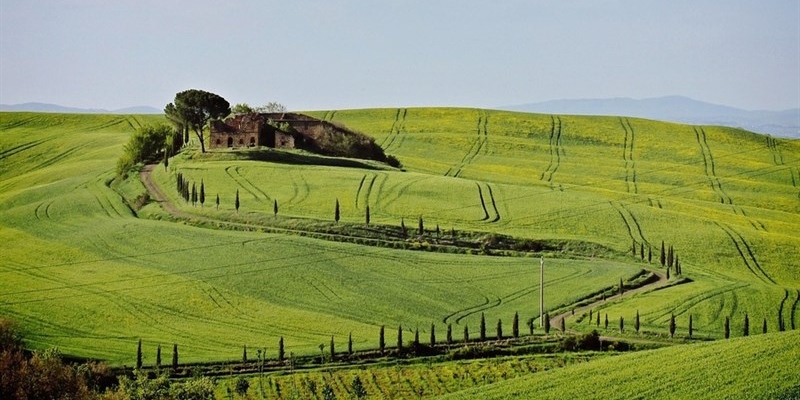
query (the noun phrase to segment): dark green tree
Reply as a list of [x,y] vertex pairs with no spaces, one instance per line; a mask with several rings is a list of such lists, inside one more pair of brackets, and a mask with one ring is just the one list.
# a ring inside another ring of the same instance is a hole
[[730,326],[729,317],[726,316],[724,324],[724,338],[727,339],[730,337]]
[[385,337],[384,333],[385,331],[385,327],[381,325],[379,333],[379,350],[380,354],[383,354],[385,350]]
[[747,313],[746,312],[744,317],[743,332],[743,336],[749,336],[749,317]]
[[195,183],[192,183],[191,194],[191,201],[193,206],[196,205],[197,201],[198,201],[198,197]]
[[604,327],[607,331],[608,327],[608,316],[606,312],[604,320]]
[[178,346],[175,342],[173,345],[172,360],[172,367],[173,371],[176,371],[178,367]]
[[140,339],[139,338],[137,347],[136,364],[136,369],[141,369],[142,367],[142,340]]
[[674,264],[674,250],[672,245],[670,245],[668,250],[667,257],[667,264],[668,268],[672,268]]
[[419,347],[420,343],[419,338],[419,330],[417,327],[415,330],[414,342],[413,343],[415,349]]
[[403,346],[403,333],[402,326],[399,326],[398,328],[397,339],[397,347],[398,351],[402,350]]
[[619,280],[619,295],[622,296],[624,292],[624,288],[623,283],[621,277]]
[[675,318],[674,314],[671,314],[671,316],[669,326],[670,336],[671,338],[675,336],[674,335],[676,329],[676,325]]
[[549,313],[545,313],[544,318],[544,328],[545,334],[549,334],[550,328],[550,322]]
[[496,332],[497,334],[496,336],[497,340],[501,340],[503,337],[502,323],[502,319],[498,319]]
[[278,204],[277,199],[274,199],[273,205],[273,209],[274,217],[276,217],[278,213]]
[[763,320],[762,329],[762,333],[765,334],[767,333],[767,320],[765,317]]
[[238,189],[237,188],[235,196],[235,207],[237,214],[240,206],[239,193]]
[[648,263],[652,263],[652,246],[648,245]]
[[688,330],[688,334],[689,338],[692,338],[693,334],[693,318],[691,314],[689,316]]
[[566,317],[562,317],[560,321],[560,328],[563,333],[567,332],[566,331],[566,327],[565,323]]
[[635,257],[637,256],[637,252],[638,248],[637,244],[635,240],[632,241],[631,253],[632,251],[632,256]]
[[447,344],[451,344],[453,343],[452,328],[452,324],[448,324],[447,329],[447,333],[446,338]]
[[468,325],[465,324],[463,332],[464,342],[469,342],[469,332]]
[[485,316],[483,312],[482,311],[481,316],[479,328],[479,332],[480,336],[479,337],[481,341],[485,341],[486,339],[486,331]]
[[283,362],[285,358],[284,339],[282,336],[279,338],[278,349],[278,359],[281,363]]
[[670,268],[668,267],[666,271],[666,277],[669,281],[670,277]]
[[598,311],[596,314],[596,325],[599,329],[600,323],[600,314]]
[[356,399],[362,399],[366,398],[368,394],[359,376],[355,376],[351,384],[351,391],[353,395]]
[[243,345],[243,349],[242,360],[243,363],[247,363],[247,349],[246,345]]
[[350,332],[348,339],[348,354],[351,355],[353,354],[353,347],[352,332]]
[[639,333],[640,327],[640,318],[638,310],[637,309],[634,324],[634,326],[636,333]]
[[661,246],[660,259],[660,263],[664,268],[666,265],[666,260],[665,245],[663,240],[662,239]]
[[217,211],[219,209],[220,201],[219,195],[217,193],[216,198],[216,202],[215,200],[216,206]]
[[431,326],[430,335],[430,346],[433,347],[436,345],[435,326],[432,322]]
[[338,197],[335,202],[335,216],[334,218],[336,223],[338,223],[340,219],[340,207]]
[[157,347],[156,360],[156,367],[159,368],[161,367],[161,348],[160,343]]
[[167,105],[164,112],[178,118],[183,125],[194,131],[200,143],[202,152],[205,152],[203,129],[210,120],[222,118],[228,116],[231,112],[229,103],[222,97],[213,93],[195,89],[190,89],[176,94],[174,102]]
[[402,237],[407,239],[408,235],[407,229],[404,223],[404,219],[402,217],[401,220],[401,227]]
[[436,233],[436,238],[439,239],[441,231],[440,232],[440,228],[438,224],[437,223],[435,231]]
[[245,397],[248,391],[250,386],[249,382],[246,378],[242,377],[238,377],[235,382],[235,392],[241,397]]
[[519,319],[518,312],[515,312],[514,319],[513,317],[512,324],[512,335],[515,339],[519,337]]
[[165,148],[164,153],[163,161],[165,170],[166,171],[168,170],[169,162],[169,148]]
[[334,337],[332,334],[330,342],[330,358],[331,362],[334,362],[336,358],[335,347]]
[[532,336],[534,333],[534,327],[535,321],[534,323],[534,318],[530,318],[527,320],[527,324],[529,329],[529,334]]
[[370,222],[370,207],[371,206],[367,205],[365,211],[365,225],[369,226]]
[[681,270],[679,259],[679,257],[676,253],[675,255],[675,274],[677,275],[681,275],[680,269]]
[[422,216],[419,217],[418,228],[418,235],[420,236],[424,235],[424,225]]
[[205,198],[205,191],[204,186],[204,182],[201,178],[201,182],[199,194],[199,201],[201,205],[201,207],[204,206]]
[[640,243],[640,255],[642,262],[645,258],[644,243]]
[[624,317],[620,316],[619,327],[620,329],[620,333],[623,333],[624,331]]
[[590,323],[593,319],[593,311],[591,308],[589,311],[589,315],[588,319]]

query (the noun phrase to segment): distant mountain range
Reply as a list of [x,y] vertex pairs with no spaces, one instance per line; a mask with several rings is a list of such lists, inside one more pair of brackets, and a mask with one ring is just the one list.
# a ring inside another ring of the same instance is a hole
[[639,99],[625,98],[560,100],[500,107],[502,110],[557,114],[626,116],[693,124],[718,125],[742,128],[750,131],[791,138],[800,138],[800,108],[781,111],[751,111],[699,101],[680,96],[668,96],[666,97]]
[[90,109],[67,107],[54,104],[30,102],[32,103],[16,104],[14,105],[0,104],[0,111],[19,111],[42,112],[69,113],[100,113],[123,114],[158,114],[163,113],[163,110],[147,106],[137,106],[114,110],[98,109]]

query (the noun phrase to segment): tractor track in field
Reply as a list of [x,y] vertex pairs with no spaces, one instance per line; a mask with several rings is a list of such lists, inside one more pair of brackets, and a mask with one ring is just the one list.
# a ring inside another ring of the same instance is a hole
[[475,183],[477,187],[480,201],[482,209],[484,213],[484,217],[480,219],[482,220],[480,221],[485,221],[489,219],[489,214],[486,205],[482,189],[479,183],[475,181]]
[[[269,195],[253,184],[240,173],[238,166],[229,166],[225,168],[226,174],[243,189],[252,195],[254,199],[258,200],[259,198],[257,192],[263,196],[267,200],[273,200]],[[233,169],[235,173],[231,173],[230,169]]]
[[[638,194],[638,186],[636,172],[636,164],[634,158],[635,132],[630,122],[627,118],[619,118],[620,123],[625,133],[623,145],[623,158],[625,169],[625,177],[626,189],[628,193]],[[633,186],[633,190],[631,192],[631,185]]]
[[492,186],[487,183],[486,185],[488,189],[489,194],[493,210],[495,214],[495,217],[489,222],[495,223],[500,221],[501,217],[497,207],[496,201],[494,196],[493,193]]
[[773,162],[776,166],[780,166],[785,164],[785,160],[780,147],[780,143],[774,138],[768,135],[766,137],[766,144],[773,158]]
[[42,139],[39,140],[23,144],[6,149],[0,151],[0,159],[4,159],[12,156],[21,152],[31,149],[44,143],[52,139]]
[[[393,145],[396,150],[400,145],[403,140],[401,137],[405,136],[405,125],[408,109],[404,108],[405,109],[398,109],[395,116],[395,119],[390,129],[390,132],[381,145],[385,152],[388,152]],[[399,143],[397,139],[401,139]]]
[[364,174],[360,181],[356,192],[355,199],[355,208],[359,210],[359,200],[364,183],[367,177],[367,174]]
[[563,151],[561,137],[562,139],[562,122],[560,117],[551,115],[551,130],[549,138],[549,150],[550,160],[547,168],[541,175],[539,180],[550,182],[552,187],[553,175],[556,173],[560,166],[561,160],[561,155]]
[[697,142],[700,148],[703,159],[704,168],[704,172],[709,182],[711,188],[717,196],[721,204],[728,204],[736,215],[740,215],[747,220],[754,229],[759,230],[767,231],[766,226],[761,222],[750,218],[742,207],[735,204],[732,198],[724,189],[721,181],[716,174],[716,167],[713,155],[707,141],[707,135],[702,127],[694,127]]
[[[368,207],[369,203],[369,196],[375,181],[377,179],[377,175],[373,173],[368,174],[364,174],[358,186],[357,191],[355,198],[355,208],[360,209],[359,205],[360,199],[362,195],[362,190],[364,193],[364,202]],[[372,175],[368,183],[367,182],[368,175]]]
[[[723,230],[730,239],[739,254],[742,261],[750,272],[764,283],[777,284],[762,268],[758,262],[750,246],[741,234],[729,226],[720,224],[719,222],[714,222],[719,228]],[[748,255],[744,255],[746,251]]]
[[[631,239],[635,242],[643,244],[649,247],[652,247],[651,243],[645,238],[643,231],[639,222],[631,211],[621,203],[614,203],[613,201],[609,201],[609,203],[618,213],[621,217]],[[632,225],[628,220],[629,218],[632,222]],[[635,231],[637,235],[633,235]]]
[[785,324],[783,316],[783,312],[785,307],[785,304],[789,297],[789,293],[787,289],[784,288],[784,296],[781,301],[779,306],[778,315],[778,321],[779,331],[784,331],[785,329]]
[[462,158],[457,165],[448,169],[444,175],[446,176],[459,177],[465,167],[469,165],[480,155],[482,150],[485,154],[488,141],[488,115],[485,110],[480,110],[476,127],[477,134],[475,139],[472,143],[466,154]]

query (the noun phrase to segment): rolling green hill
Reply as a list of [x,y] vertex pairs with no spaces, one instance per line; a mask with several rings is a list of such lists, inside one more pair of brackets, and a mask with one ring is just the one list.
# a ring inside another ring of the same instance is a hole
[[[691,282],[605,304],[601,310],[614,319],[640,312],[644,329],[664,333],[671,313],[677,314],[680,326],[691,313],[696,336],[721,337],[724,316],[732,318],[732,330],[737,336],[745,311],[756,326],[766,317],[769,331],[797,326],[800,273],[800,144],[727,128],[697,127],[629,118],[556,116],[467,109],[414,108],[334,111],[311,113],[372,135],[406,169],[306,164],[291,152],[271,163],[242,159],[225,150],[200,157],[192,147],[171,160],[169,169],[156,168],[152,176],[181,211],[204,219],[268,221],[277,200],[281,215],[332,221],[335,199],[341,203],[342,223],[361,224],[368,204],[374,223],[398,225],[403,218],[412,230],[421,215],[427,227],[499,233],[534,239],[568,239],[596,243],[627,254],[633,242],[653,249],[655,269],[661,242],[673,245]],[[358,349],[376,347],[378,326],[414,328],[446,323],[476,325],[481,311],[491,320],[510,319],[516,310],[527,318],[538,311],[536,260],[406,251],[324,241],[285,234],[206,229],[172,221],[153,203],[134,211],[127,200],[144,191],[140,183],[113,181],[114,165],[129,134],[140,124],[162,121],[162,117],[2,113],[0,123],[0,235],[4,242],[0,276],[0,314],[20,320],[34,348],[58,346],[68,354],[108,359],[116,364],[133,363],[136,338],[143,337],[148,364],[157,344],[179,343],[183,361],[237,358],[243,345],[266,348],[274,356],[278,336],[286,337],[288,351],[309,355],[333,335],[343,338],[352,331]],[[646,263],[628,258],[574,260],[549,252],[547,304],[552,308],[636,274]],[[182,203],[174,189],[176,172],[203,184],[207,198],[203,207]],[[590,324],[568,319],[570,325],[587,330]],[[242,206],[236,213],[233,198],[238,189]]]

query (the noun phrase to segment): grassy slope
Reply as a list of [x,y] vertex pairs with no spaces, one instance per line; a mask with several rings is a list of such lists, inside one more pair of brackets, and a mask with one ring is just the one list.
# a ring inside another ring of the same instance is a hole
[[[142,123],[160,121],[160,117],[2,113],[0,140],[0,237],[5,245],[0,269],[0,314],[20,320],[34,349],[57,346],[68,354],[108,359],[114,363],[133,363],[136,338],[143,337],[146,363],[152,362],[156,344],[179,343],[182,361],[190,361],[239,357],[242,344],[270,349],[273,356],[279,335],[286,336],[287,352],[312,353],[332,335],[343,338],[352,331],[356,348],[374,348],[379,324],[427,328],[433,321],[444,331],[443,319],[448,316],[477,327],[478,311],[484,310],[490,322],[502,317],[508,325],[515,310],[530,313],[536,276],[529,260],[411,252],[354,246],[289,236],[198,229],[179,224],[135,218],[118,194],[106,184],[113,176],[114,163],[132,129]],[[547,301],[554,306],[638,272],[637,265],[600,261],[555,261],[547,276],[553,289],[547,293]],[[139,184],[128,182],[120,189],[134,193],[143,191]],[[156,213],[154,204],[142,211]],[[346,174],[334,169],[326,172]]]
[[795,398],[800,392],[800,375],[796,363],[800,356],[800,332],[795,331],[726,341],[667,348],[603,359],[509,380],[491,385],[442,396],[436,399],[466,399],[470,398],[493,399],[529,398],[548,399],[580,398],[585,399],[625,399],[636,398],[659,399],[688,398],[718,399],[741,398]]

